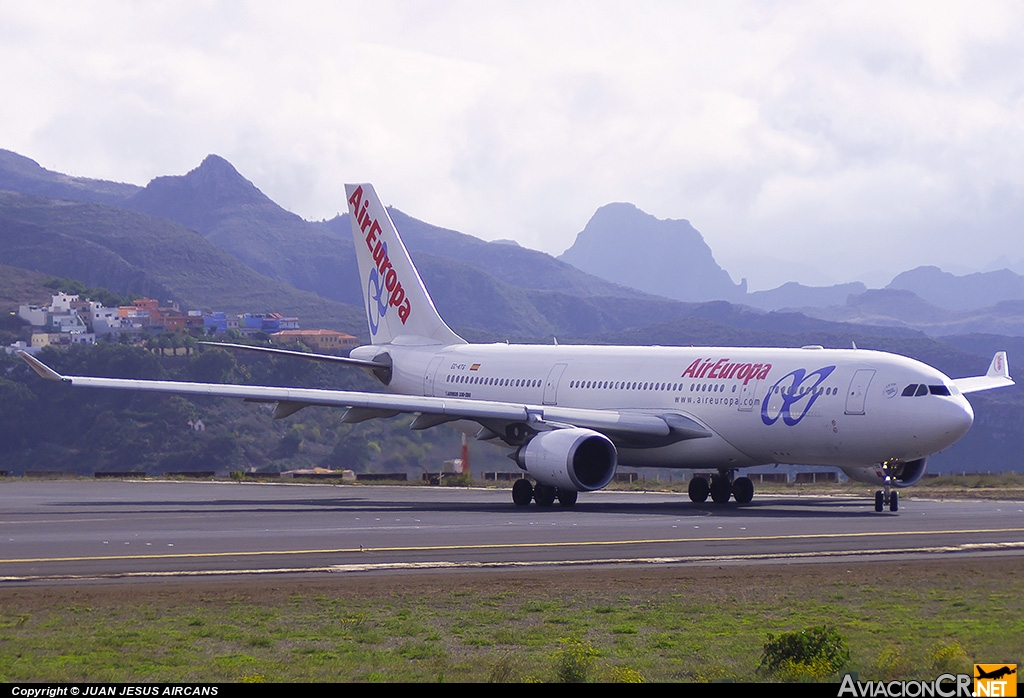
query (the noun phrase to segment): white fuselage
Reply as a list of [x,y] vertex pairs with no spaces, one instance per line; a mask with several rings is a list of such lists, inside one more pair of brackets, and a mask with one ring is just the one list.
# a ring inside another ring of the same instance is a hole
[[[476,344],[411,346],[390,344],[358,348],[352,356],[372,356],[386,350],[393,362],[393,377],[388,387],[396,393],[519,403],[685,415],[708,429],[713,435],[648,448],[620,444],[619,463],[633,467],[731,468],[773,463],[843,466],[863,466],[895,459],[909,461],[929,456],[953,444],[971,428],[974,410],[946,375],[925,364],[899,355],[867,350],[740,348]],[[905,395],[908,386],[923,386],[927,394]]]

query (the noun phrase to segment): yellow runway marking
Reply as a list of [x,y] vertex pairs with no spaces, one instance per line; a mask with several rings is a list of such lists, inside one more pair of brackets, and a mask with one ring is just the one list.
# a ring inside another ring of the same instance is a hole
[[475,550],[505,550],[663,544],[760,541],[812,540],[817,539],[850,539],[874,537],[897,537],[943,535],[969,535],[1003,533],[1023,533],[1024,528],[997,528],[930,531],[896,531],[800,534],[760,536],[742,536],[594,541],[576,541],[487,544],[375,547],[293,550],[190,553],[174,553],[134,555],[74,556],[65,557],[0,559],[0,564],[129,560],[162,560],[194,558],[255,557],[297,555],[331,555],[359,553],[426,552],[443,552]]

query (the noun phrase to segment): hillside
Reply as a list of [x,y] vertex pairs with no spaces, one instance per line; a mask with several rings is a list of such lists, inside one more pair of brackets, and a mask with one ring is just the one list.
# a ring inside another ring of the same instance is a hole
[[0,313],[16,312],[19,306],[23,304],[39,305],[49,300],[53,292],[50,288],[43,286],[43,282],[49,279],[51,275],[10,266],[0,263]]
[[[573,296],[592,296],[653,299],[651,295],[586,273],[548,254],[505,242],[487,242],[471,235],[435,226],[415,218],[394,207],[389,207],[389,213],[403,237],[403,241],[412,254],[425,253],[471,265],[504,283],[527,289],[559,292]],[[318,224],[344,240],[352,240],[348,213]]]
[[260,275],[193,232],[170,221],[104,205],[68,202],[0,191],[0,256],[10,265],[53,276],[75,278],[90,286],[101,286],[122,294],[139,294],[163,300],[177,300],[186,308],[239,312],[280,312],[298,315],[305,324],[363,332],[363,322],[361,310],[304,293]]
[[79,177],[74,177],[44,169],[35,161],[8,150],[0,149],[0,190],[16,191],[22,193],[74,201],[104,203],[114,205],[121,204],[138,191],[139,187],[133,185]]

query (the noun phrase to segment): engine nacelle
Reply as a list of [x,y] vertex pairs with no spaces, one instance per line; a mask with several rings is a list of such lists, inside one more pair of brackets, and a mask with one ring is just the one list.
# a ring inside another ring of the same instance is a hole
[[581,491],[591,491],[603,488],[613,479],[617,464],[617,450],[608,438],[596,431],[580,428],[569,428],[540,432],[516,452],[515,461],[540,483],[566,490]]
[[[898,487],[905,487],[917,483],[923,476],[926,470],[926,457],[917,460],[902,462],[890,466],[890,474],[892,478],[892,484]],[[849,477],[854,480],[871,484],[884,484],[885,474],[880,464],[871,466],[845,467],[841,469]]]

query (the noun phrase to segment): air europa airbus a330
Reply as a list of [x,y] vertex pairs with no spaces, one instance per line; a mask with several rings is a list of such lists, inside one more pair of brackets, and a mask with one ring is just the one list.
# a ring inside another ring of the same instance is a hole
[[735,475],[745,467],[779,463],[841,467],[853,479],[885,486],[876,492],[876,510],[899,508],[896,486],[912,485],[924,475],[926,458],[958,441],[973,425],[973,409],[963,394],[1012,385],[1004,351],[996,354],[985,376],[954,379],[921,362],[894,354],[856,349],[790,348],[711,348],[469,344],[448,327],[438,313],[390,217],[370,184],[345,186],[372,344],[353,349],[349,357],[328,357],[268,348],[262,350],[354,365],[370,371],[391,393],[380,393],[62,376],[27,354],[21,355],[42,377],[79,386],[237,397],[276,404],[275,419],[312,405],[346,408],[345,423],[414,412],[413,430],[449,423],[482,439],[513,447],[515,463],[530,476],[516,482],[511,494],[516,505],[574,505],[578,492],[602,489],[611,481],[618,466],[716,469],[710,481],[700,475],[690,480],[689,495],[694,502],[749,503],[754,495],[751,479]]

